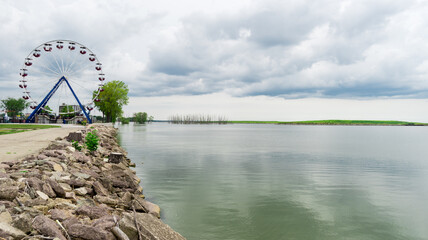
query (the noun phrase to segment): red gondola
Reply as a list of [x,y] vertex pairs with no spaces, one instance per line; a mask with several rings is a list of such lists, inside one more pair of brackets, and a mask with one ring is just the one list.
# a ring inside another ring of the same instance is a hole
[[73,42],[69,42],[69,44],[68,48],[71,50],[75,50],[75,43]]
[[19,87],[22,88],[26,88],[28,86],[24,84],[25,85],[20,84]]
[[35,109],[37,107],[35,106],[30,106],[31,109]]
[[104,81],[106,79],[103,77],[99,77],[100,82],[101,81]]
[[95,57],[89,57],[90,62],[91,61],[95,61]]
[[101,88],[100,87],[99,92],[103,92],[104,90],[105,89]]
[[90,111],[94,109],[91,107],[87,107],[87,111],[88,110]]
[[38,52],[34,52],[33,55],[33,56],[37,58],[41,56],[42,55]]
[[28,100],[30,98],[27,96],[23,96],[23,99]]
[[28,75],[25,71],[24,73],[20,73],[21,76],[24,77],[28,76]]
[[52,49],[51,44],[45,44],[44,49],[46,52],[50,52]]
[[61,41],[57,41],[57,45],[55,46],[59,49],[62,49],[63,47],[63,42]]
[[100,102],[102,100],[98,99],[93,100],[96,102]]
[[80,52],[82,55],[86,54],[86,49],[85,51],[86,47],[82,47],[84,46],[80,47],[81,48]]
[[101,68],[100,66],[96,66],[95,68],[98,72],[99,70],[100,72]]
[[29,61],[26,61],[25,64],[27,66],[31,66],[33,64]]

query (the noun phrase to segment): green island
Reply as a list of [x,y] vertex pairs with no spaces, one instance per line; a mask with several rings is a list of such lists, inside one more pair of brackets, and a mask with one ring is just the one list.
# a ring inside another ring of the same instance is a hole
[[428,123],[410,122],[403,121],[379,120],[313,120],[309,121],[293,121],[289,122],[273,121],[228,121],[228,123],[247,124],[273,124],[294,125],[348,125],[379,126],[428,126]]
[[27,124],[0,124],[0,135],[17,133],[27,131],[41,129],[54,128],[58,128],[61,126],[49,125],[45,125]]

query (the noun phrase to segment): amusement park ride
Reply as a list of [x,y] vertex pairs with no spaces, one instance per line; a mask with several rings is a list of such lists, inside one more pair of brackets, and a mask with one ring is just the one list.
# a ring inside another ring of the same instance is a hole
[[[88,123],[93,123],[90,117],[90,113],[94,108],[94,102],[100,102],[99,95],[103,90],[105,78],[102,69],[102,65],[94,53],[83,45],[74,41],[66,40],[53,40],[40,45],[30,52],[26,58],[20,73],[21,78],[19,86],[24,92],[23,98],[30,103],[30,107],[33,111],[26,120],[27,123],[35,123],[37,115],[48,112],[54,114],[53,109],[59,109],[60,104],[74,105],[78,104],[80,110],[76,109],[71,112],[66,112],[66,114],[83,114],[86,118]],[[47,106],[48,102],[55,105],[53,108]],[[32,92],[30,96],[30,88]],[[56,101],[58,107],[55,106]]]

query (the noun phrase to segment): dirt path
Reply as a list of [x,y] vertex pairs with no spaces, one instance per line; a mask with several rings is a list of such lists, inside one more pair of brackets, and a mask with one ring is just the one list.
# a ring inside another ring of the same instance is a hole
[[67,136],[69,132],[75,131],[82,127],[77,126],[73,125],[65,125],[60,128],[55,128],[36,130],[12,134],[0,135],[0,162],[5,161],[12,161],[20,159],[30,154],[36,153],[41,149],[47,147],[50,142],[54,140],[58,137],[63,137]]

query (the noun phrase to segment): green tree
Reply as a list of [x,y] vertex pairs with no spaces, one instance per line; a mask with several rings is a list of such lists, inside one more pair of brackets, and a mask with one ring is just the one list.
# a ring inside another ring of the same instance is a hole
[[[123,112],[122,107],[128,104],[128,94],[129,90],[127,85],[121,81],[114,80],[105,84],[103,87],[104,91],[99,94],[98,98],[100,101],[95,103],[95,105],[106,117],[107,122],[115,122],[117,118],[121,116]],[[95,91],[94,94],[95,97]]]
[[60,115],[66,118],[71,118],[75,116],[74,109],[72,105],[66,105],[62,107]]
[[[47,105],[39,112],[42,114],[52,114],[52,109]],[[47,110],[44,110],[45,109]]]
[[25,109],[29,106],[29,103],[25,101],[25,100],[21,98],[17,98],[17,99],[9,97],[9,98],[2,100],[1,99],[1,104],[2,108],[6,109],[8,116],[13,117],[11,118],[15,119],[17,115],[23,115],[22,112]]
[[130,118],[124,117],[120,117],[120,122],[123,124],[129,124],[130,120]]
[[147,113],[145,112],[137,112],[139,113],[135,113],[134,116],[134,121],[137,123],[143,124],[144,123],[147,121]]

